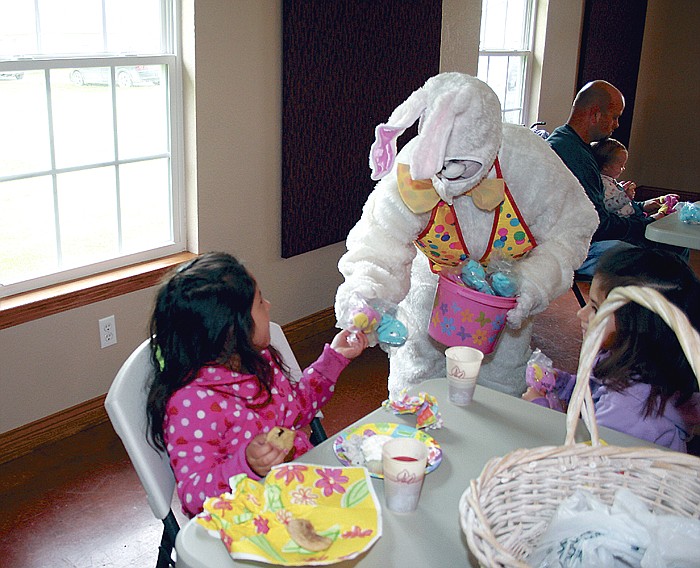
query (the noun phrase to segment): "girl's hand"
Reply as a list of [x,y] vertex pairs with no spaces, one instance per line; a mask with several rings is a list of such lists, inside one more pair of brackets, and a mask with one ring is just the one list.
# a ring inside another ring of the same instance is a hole
[[366,334],[361,332],[350,332],[346,330],[343,330],[335,336],[331,344],[331,348],[348,359],[353,359],[360,355],[368,345],[368,340]]
[[266,439],[266,434],[259,434],[252,439],[246,449],[246,459],[251,469],[262,478],[270,471],[271,467],[283,463],[288,451],[270,444]]
[[532,387],[528,387],[528,389],[523,394],[521,398],[528,401],[531,401],[538,398],[544,398],[545,396],[544,392],[539,391]]

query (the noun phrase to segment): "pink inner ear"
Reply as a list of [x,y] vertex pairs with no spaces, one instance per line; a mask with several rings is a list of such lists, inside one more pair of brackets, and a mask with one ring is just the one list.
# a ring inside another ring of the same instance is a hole
[[370,152],[370,166],[372,170],[371,179],[376,180],[380,179],[386,175],[392,168],[396,155],[396,139],[404,130],[403,128],[393,127],[385,125],[378,125],[375,130],[375,141],[372,146]]

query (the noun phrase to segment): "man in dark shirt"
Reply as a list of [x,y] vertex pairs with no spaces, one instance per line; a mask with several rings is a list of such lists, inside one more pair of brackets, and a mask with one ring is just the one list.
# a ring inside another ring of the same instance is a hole
[[[592,276],[597,260],[602,253],[623,241],[640,246],[659,246],[645,239],[644,234],[646,227],[653,219],[639,212],[629,217],[622,217],[606,209],[604,202],[604,189],[599,169],[589,143],[608,138],[619,125],[619,120],[625,105],[623,94],[615,87],[606,81],[598,80],[587,83],[576,95],[567,123],[555,129],[547,140],[565,164],[578,179],[599,215],[599,226],[592,238],[588,256],[581,267],[577,270],[577,274]],[[675,251],[683,255],[683,250],[674,247]],[[688,254],[687,248],[685,254],[686,258]]]

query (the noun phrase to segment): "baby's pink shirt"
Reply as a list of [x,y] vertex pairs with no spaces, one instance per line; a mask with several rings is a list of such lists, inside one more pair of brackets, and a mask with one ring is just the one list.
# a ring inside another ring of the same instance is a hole
[[[319,359],[304,371],[298,384],[293,384],[274,363],[267,348],[260,353],[268,360],[274,371],[271,401],[260,408],[250,408],[265,401],[259,390],[259,384],[256,376],[234,372],[222,366],[207,366],[200,369],[195,380],[173,394],[167,404],[164,425],[164,436],[172,467],[177,483],[177,491],[185,515],[192,517],[201,511],[206,497],[218,496],[230,489],[228,481],[231,476],[244,473],[254,479],[261,479],[251,469],[246,460],[245,451],[248,444],[256,435],[267,432],[276,425],[298,429],[309,424],[319,410],[331,397],[340,374],[350,361],[327,345]],[[296,436],[294,460],[312,447],[306,432],[299,431]]]

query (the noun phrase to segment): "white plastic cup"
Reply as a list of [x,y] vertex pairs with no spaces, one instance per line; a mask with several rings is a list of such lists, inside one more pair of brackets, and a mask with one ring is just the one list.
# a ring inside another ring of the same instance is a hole
[[477,380],[476,379],[466,380],[456,380],[448,376],[449,388],[449,393],[448,397],[450,402],[458,406],[467,406],[472,402]]
[[419,499],[425,475],[428,453],[427,447],[422,441],[412,438],[396,438],[385,443],[382,448],[382,461],[384,481],[384,489],[386,505],[389,510],[400,513],[409,513],[416,509]]
[[449,401],[454,404],[460,406],[467,406],[472,402],[476,384],[481,364],[484,356],[483,352],[471,347],[463,346],[456,346],[448,348],[445,352],[446,358],[446,370],[449,386]]

